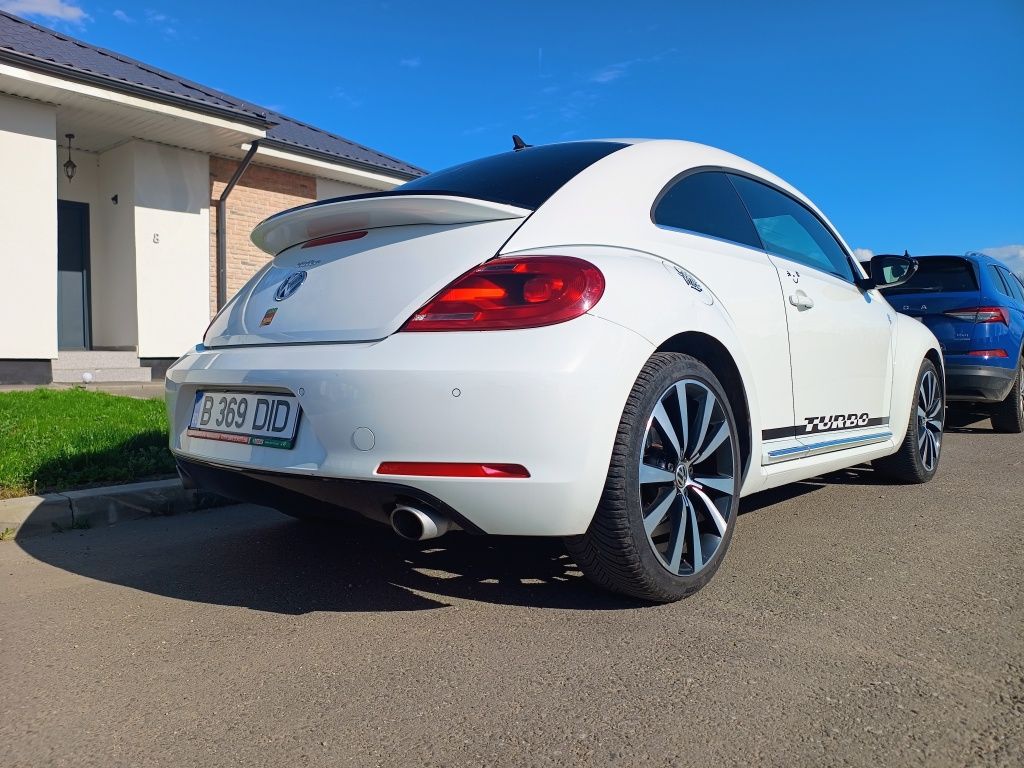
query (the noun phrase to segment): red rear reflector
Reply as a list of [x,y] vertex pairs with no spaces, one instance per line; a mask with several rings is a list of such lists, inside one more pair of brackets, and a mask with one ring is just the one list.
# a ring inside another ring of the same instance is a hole
[[945,315],[969,322],[982,323],[1001,323],[1009,325],[1009,314],[1007,309],[1003,307],[976,307],[949,311],[944,313]]
[[529,478],[530,474],[526,468],[518,464],[490,463],[425,462],[383,462],[378,467],[377,474],[389,475],[452,477],[523,478]]
[[604,276],[596,266],[579,258],[560,256],[531,256],[519,258],[501,258],[485,262],[457,279],[415,313],[401,330],[408,331],[491,330],[529,328],[555,324],[576,318],[590,310],[602,296],[605,288]]
[[1008,353],[1002,349],[995,349],[993,350],[977,350],[968,352],[969,356],[992,358],[1008,358]]
[[323,245],[348,241],[359,239],[367,235],[367,231],[353,231],[349,232],[319,237],[306,242],[300,247],[303,249],[315,247]]

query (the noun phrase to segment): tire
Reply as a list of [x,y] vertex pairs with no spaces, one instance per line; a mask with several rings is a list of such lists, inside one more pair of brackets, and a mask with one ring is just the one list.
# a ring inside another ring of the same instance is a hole
[[695,593],[711,580],[724,557],[734,532],[738,510],[741,473],[738,432],[731,405],[720,382],[708,367],[691,356],[677,353],[655,353],[644,366],[628,398],[617,433],[604,489],[593,519],[586,533],[566,540],[567,549],[585,575],[600,587],[647,601],[673,602]]
[[1024,431],[1024,359],[1022,359],[1014,385],[1007,397],[1001,402],[992,407],[991,420],[996,432],[1018,434]]
[[921,366],[917,380],[906,436],[895,454],[872,461],[872,466],[880,475],[904,484],[919,484],[929,482],[936,474],[941,456],[942,432],[945,421],[945,397],[943,381],[935,365],[926,358]]

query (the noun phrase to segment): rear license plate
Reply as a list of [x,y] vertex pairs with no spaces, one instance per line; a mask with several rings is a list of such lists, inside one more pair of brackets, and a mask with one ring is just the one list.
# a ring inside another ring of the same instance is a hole
[[276,394],[199,391],[196,395],[191,421],[187,433],[190,437],[283,449],[290,449],[294,446],[300,410],[296,397]]

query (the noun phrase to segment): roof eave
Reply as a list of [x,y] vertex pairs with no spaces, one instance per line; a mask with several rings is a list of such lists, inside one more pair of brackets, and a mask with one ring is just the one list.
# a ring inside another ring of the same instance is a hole
[[98,86],[112,91],[138,97],[204,114],[226,119],[245,125],[266,130],[277,123],[244,111],[221,107],[178,96],[143,86],[102,76],[6,49],[0,49],[0,61],[33,71],[56,76],[70,81]]

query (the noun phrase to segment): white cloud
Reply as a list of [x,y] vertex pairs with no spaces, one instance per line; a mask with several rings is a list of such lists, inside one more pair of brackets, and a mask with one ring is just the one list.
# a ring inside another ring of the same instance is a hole
[[64,21],[81,22],[89,18],[84,10],[73,2],[65,2],[61,0],[0,0],[0,10],[19,15],[38,16]]
[[401,58],[398,65],[408,68],[419,68],[422,64],[420,57]]
[[630,63],[626,62],[619,64],[615,64],[604,68],[595,73],[591,78],[591,82],[604,84],[612,82],[619,79],[625,75]]
[[358,109],[363,105],[363,101],[340,87],[336,87],[331,94],[331,98],[339,101],[345,104],[352,109]]
[[1010,245],[998,246],[981,249],[981,252],[998,259],[1002,261],[1013,270],[1019,274],[1024,275],[1024,245],[1020,244],[1012,244]]
[[865,248],[854,248],[854,256],[858,261],[862,262],[870,260],[875,254],[873,250]]
[[675,52],[677,49],[673,47],[656,53],[652,55],[639,57],[607,65],[593,74],[590,78],[590,82],[601,84],[611,83],[627,75],[630,69],[635,66],[653,63],[662,61],[665,57]]
[[135,19],[131,17],[126,13],[123,10],[117,9],[113,11],[112,16],[120,21],[127,23],[134,23]]

